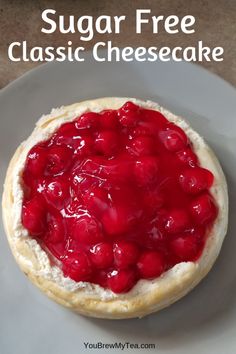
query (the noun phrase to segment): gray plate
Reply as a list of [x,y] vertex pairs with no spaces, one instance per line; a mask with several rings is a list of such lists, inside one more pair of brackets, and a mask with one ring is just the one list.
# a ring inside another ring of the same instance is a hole
[[[211,145],[220,159],[226,174],[229,185],[230,201],[230,226],[222,251],[214,268],[203,282],[187,296],[167,309],[143,319],[116,321],[89,319],[74,314],[51,301],[32,285],[17,267],[9,249],[4,232],[1,227],[0,252],[0,352],[4,354],[66,354],[88,353],[84,346],[83,342],[98,343],[155,343],[157,353],[204,354],[232,354],[236,352],[236,270],[235,262],[236,246],[236,229],[235,225],[236,205],[236,119],[235,112],[236,92],[229,84],[199,67],[184,63],[96,63],[88,60],[84,63],[54,63],[44,65],[28,73],[8,86],[0,92],[0,118],[1,122],[0,139],[0,175],[2,184],[8,162],[18,144],[29,135],[40,115],[49,111],[53,107],[71,103],[85,99],[106,96],[128,96],[154,100],[188,119],[192,125]],[[126,351],[147,353],[152,351],[147,349]],[[90,352],[97,353],[112,351],[97,349]],[[113,350],[117,353],[122,350]]]

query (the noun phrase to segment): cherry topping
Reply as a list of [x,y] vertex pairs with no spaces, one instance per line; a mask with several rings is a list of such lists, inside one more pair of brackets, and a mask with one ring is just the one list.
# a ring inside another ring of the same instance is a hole
[[136,264],[139,254],[139,250],[136,244],[135,243],[126,241],[121,241],[117,243],[116,243],[114,247],[114,261],[117,268],[122,269],[127,268],[132,265]]
[[126,102],[118,111],[119,120],[122,125],[126,127],[130,127],[134,126],[137,122],[139,117],[140,109],[138,106],[131,102]]
[[65,238],[65,231],[64,227],[63,220],[60,214],[54,213],[55,214],[51,214],[53,213],[49,214],[47,222],[48,222],[48,230],[45,236],[47,243],[50,243],[55,244],[61,242],[63,242]]
[[215,204],[212,197],[208,194],[204,194],[195,199],[191,204],[191,211],[194,218],[197,223],[201,225],[205,224],[210,223],[216,218],[218,212]]
[[137,137],[132,140],[130,149],[129,149],[132,154],[139,156],[150,155],[154,153],[155,153],[155,141],[152,137],[146,136],[140,136],[138,137]]
[[83,157],[92,155],[94,151],[94,141],[92,138],[92,137],[84,135],[85,136],[81,136],[80,139],[77,140],[77,143],[75,147],[75,155],[76,153],[79,157]]
[[76,128],[74,122],[70,122],[68,123],[64,123],[57,131],[52,137],[51,141],[53,142],[51,143],[55,143],[58,145],[67,145],[73,147],[76,140],[80,133]]
[[100,227],[98,223],[95,218],[85,215],[76,219],[72,225],[72,233],[71,235],[73,240],[75,240],[80,244],[95,244],[103,240],[103,235]]
[[140,158],[136,161],[134,173],[138,184],[142,185],[146,185],[155,182],[157,178],[158,174],[159,165],[157,157],[150,156],[146,156]]
[[161,253],[156,251],[147,251],[143,253],[139,259],[137,264],[139,272],[142,278],[147,279],[151,279],[160,276],[163,272],[165,268],[165,263],[163,257]]
[[83,129],[95,127],[98,125],[99,121],[99,114],[97,113],[91,112],[87,112],[80,116],[81,117],[76,118],[75,123],[76,128],[81,129]]
[[[166,118],[159,112],[151,110],[145,109],[146,110],[142,110],[142,112],[144,119],[143,119],[139,121],[137,126],[134,130],[134,135],[136,136],[138,132],[138,135],[149,135],[153,136],[158,137],[161,130],[163,130],[168,122]],[[141,128],[143,132],[143,134],[140,134]]]
[[117,112],[113,110],[104,110],[100,115],[100,124],[103,129],[114,129],[114,130],[118,127],[118,123]]
[[43,201],[43,199],[39,197],[41,196],[37,196],[32,199],[23,203],[22,212],[22,223],[24,227],[28,230],[31,235],[39,235],[44,232],[45,228],[46,218],[46,213]]
[[128,232],[131,228],[132,222],[135,218],[135,216],[133,216],[131,211],[124,205],[117,205],[107,209],[104,213],[102,219],[103,227],[107,234],[112,236],[113,235],[117,235]]
[[57,175],[58,174],[67,171],[65,170],[69,167],[70,161],[72,154],[71,149],[65,146],[52,146],[49,150],[47,156],[47,174]]
[[218,208],[210,192],[214,178],[212,173],[201,166],[189,140],[181,128],[167,120],[160,112],[140,107],[132,102],[126,102],[120,109],[98,112],[88,112],[76,117],[74,121],[62,124],[49,139],[32,147],[28,154],[22,176],[24,195],[22,209],[22,223],[32,237],[39,241],[42,248],[49,253],[51,261],[60,266],[64,275],[76,281],[87,281],[109,289],[116,293],[128,292],[139,279],[154,279],[179,262],[195,261],[199,258],[210,230],[217,216]]
[[150,191],[146,192],[143,199],[143,204],[145,208],[147,214],[152,215],[154,218],[156,215],[161,209],[164,205],[165,202],[163,198],[162,194],[157,191],[154,191],[153,193]]
[[165,229],[169,234],[177,233],[181,232],[187,229],[190,224],[190,219],[188,213],[184,210],[186,209],[174,209],[176,210],[171,210],[167,215],[166,221],[165,224]]
[[196,194],[202,191],[211,187],[213,183],[213,178],[214,180],[213,174],[208,170],[203,168],[197,167],[193,168],[190,168],[186,169],[180,174],[179,181],[181,186],[186,193]]
[[192,149],[188,147],[182,150],[177,152],[177,156],[179,160],[180,161],[185,164],[187,164],[192,167],[195,167],[198,161],[196,154],[191,150]]
[[195,260],[196,256],[199,251],[197,240],[195,236],[193,235],[188,235],[186,236],[180,236],[172,240],[170,244],[170,248],[174,255],[178,262],[179,261],[183,261],[187,262],[188,261]]
[[165,147],[170,151],[174,152],[184,149],[188,142],[188,139],[186,135],[182,129],[176,125],[172,123],[169,123],[166,128],[165,130],[161,131],[160,132],[159,136]]
[[133,136],[136,137],[149,135],[153,135],[151,133],[151,130],[144,126],[145,127],[141,126],[137,126],[133,131]]
[[90,279],[92,272],[92,267],[89,258],[85,252],[68,252],[63,261],[62,269],[64,273],[65,276],[69,276],[72,279],[78,282],[79,281],[87,281]]
[[113,270],[108,276],[108,285],[111,290],[116,293],[121,293],[129,291],[134,285],[136,281],[136,278],[134,270],[130,269],[125,269],[127,270]]
[[85,192],[82,196],[84,202],[86,206],[90,212],[97,216],[101,216],[101,215],[109,206],[109,201],[108,192],[103,189],[99,187],[92,187],[86,191]]
[[26,162],[26,167],[24,171],[24,177],[30,176],[34,177],[38,177],[42,175],[46,166],[47,162],[47,158],[46,149],[39,145],[37,145],[32,148],[28,154]]
[[45,192],[45,197],[48,202],[56,207],[61,208],[64,206],[70,195],[70,191],[69,190],[67,181],[61,177],[54,177],[56,178],[50,180],[50,182],[46,185]]
[[107,161],[108,162],[102,161],[99,167],[98,174],[100,171],[101,178],[107,179],[111,179],[114,183],[118,183],[128,181],[132,179],[133,178],[132,169],[133,165],[133,161],[129,160],[129,156],[128,158],[127,155],[125,159],[121,157],[112,159]]
[[118,134],[113,131],[103,131],[99,133],[95,141],[95,147],[98,152],[106,156],[110,156],[116,152],[118,148],[119,138]]
[[113,252],[112,245],[109,243],[104,242],[102,243],[97,244],[90,249],[90,258],[92,262],[96,267],[100,269],[100,268],[103,269],[111,267],[113,263]]
[[108,276],[107,272],[108,271],[97,268],[96,272],[93,273],[93,283],[97,284],[104,288],[108,288],[107,282]]

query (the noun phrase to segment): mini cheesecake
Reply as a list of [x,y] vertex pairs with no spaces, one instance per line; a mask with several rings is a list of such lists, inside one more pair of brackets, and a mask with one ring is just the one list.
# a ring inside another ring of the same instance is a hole
[[164,308],[188,293],[210,270],[218,255],[227,229],[228,215],[228,198],[226,181],[218,160],[204,141],[185,121],[153,102],[127,98],[112,98],[90,100],[53,110],[38,121],[30,137],[19,146],[10,163],[5,181],[3,197],[3,219],[10,246],[18,264],[31,281],[51,298],[67,307],[87,316],[115,319],[141,317]]

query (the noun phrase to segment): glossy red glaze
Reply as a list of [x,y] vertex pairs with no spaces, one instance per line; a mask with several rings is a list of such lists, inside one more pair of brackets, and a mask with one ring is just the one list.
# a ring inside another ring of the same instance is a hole
[[148,250],[148,251],[143,252],[139,260],[138,261],[137,265],[141,278],[148,279],[156,278],[162,274],[166,267],[165,266],[165,261],[163,256],[161,252]]
[[68,123],[62,125],[49,140],[40,143],[33,147],[28,154],[23,174],[24,190],[24,198],[22,212],[22,223],[32,236],[36,238],[43,248],[59,261],[64,275],[76,281],[88,281],[110,289],[117,293],[129,291],[140,278],[149,279],[156,278],[169,268],[182,261],[194,261],[200,256],[208,233],[217,215],[217,206],[209,191],[214,178],[211,172],[200,167],[198,160],[186,135],[182,129],[167,120],[161,113],[139,107],[132,102],[128,102],[118,110],[107,110],[100,113],[88,112]]

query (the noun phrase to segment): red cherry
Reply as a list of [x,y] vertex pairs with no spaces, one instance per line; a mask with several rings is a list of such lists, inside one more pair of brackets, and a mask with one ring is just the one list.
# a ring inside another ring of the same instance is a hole
[[92,282],[99,285],[104,288],[105,288],[109,287],[107,285],[107,278],[108,280],[107,272],[104,270],[96,269],[96,272],[94,273],[93,274]]
[[201,225],[206,225],[204,224],[210,223],[216,219],[218,212],[217,206],[215,204],[212,197],[208,194],[202,194],[191,203],[190,209],[193,216],[196,222]]
[[155,141],[152,137],[148,136],[141,136],[134,138],[131,142],[131,146],[129,147],[129,151],[133,154],[137,156],[140,156],[151,155],[155,153]]
[[74,171],[72,172],[86,173],[88,176],[93,175],[99,176],[100,175],[101,165],[105,160],[106,159],[102,157],[92,156],[83,160],[82,163],[80,160],[78,166],[75,166]]
[[65,210],[68,215],[74,216],[79,214],[83,206],[81,200],[75,196],[75,197],[71,199],[69,203],[67,203]]
[[[45,198],[45,189],[47,184],[47,180],[44,178],[40,178],[32,180],[31,181],[31,186],[32,190],[35,190],[37,196],[38,193],[43,195]],[[30,194],[29,195],[30,197]]]
[[139,119],[140,117],[140,109],[138,106],[131,102],[127,102],[118,110],[118,114],[119,120],[121,124],[122,125],[126,127],[131,127],[135,125]]
[[105,162],[105,161],[101,163],[100,167],[101,177],[103,177],[111,180],[112,183],[126,182],[130,180],[132,180],[133,175],[132,173],[133,161],[127,158],[118,157],[113,159],[112,159]]
[[91,127],[96,128],[99,122],[100,115],[101,114],[92,112],[88,112],[81,115],[81,116],[76,118],[75,121],[75,125],[77,129],[82,129],[93,128]]
[[189,228],[190,221],[188,213],[183,209],[175,209],[168,212],[165,223],[165,229],[168,233],[172,234],[177,233],[184,231],[188,226]]
[[32,178],[38,177],[39,176],[43,174],[47,163],[47,157],[46,152],[47,152],[46,148],[39,145],[35,145],[29,152],[27,157],[26,162],[24,173],[24,176],[23,176],[26,181],[26,182],[30,182]]
[[100,115],[100,124],[103,129],[116,129],[118,126],[118,119],[116,111],[112,110],[104,110]]
[[173,254],[177,260],[178,261],[186,261],[184,262],[190,261],[194,261],[195,258],[198,253],[198,251],[197,238],[193,235],[188,235],[186,236],[180,236],[174,239],[170,242],[170,249]]
[[155,214],[157,210],[164,206],[165,201],[162,192],[159,191],[159,189],[155,189],[153,190],[149,190],[145,191],[143,198],[144,207],[147,213]]
[[51,139],[52,142],[58,145],[67,145],[73,147],[74,142],[76,141],[75,137],[79,136],[80,133],[76,127],[74,122],[69,122],[61,125],[61,126],[56,132]]
[[85,136],[81,136],[80,139],[77,139],[75,147],[75,154],[82,158],[92,155],[94,152],[94,141],[92,137],[84,135]]
[[99,224],[98,223],[95,218],[91,217],[87,215],[83,215],[76,219],[73,224],[72,229],[72,238],[81,244],[91,245],[103,241],[104,238]]
[[140,108],[140,107],[131,101],[127,101],[118,111],[118,114],[120,114],[120,112],[131,112],[131,111],[135,112],[139,110]]
[[[152,109],[146,109],[144,110],[143,111],[143,118],[144,116],[143,122],[147,122],[149,123],[151,122],[156,125],[156,130],[157,128],[159,129],[168,123],[168,120],[164,117],[162,113]],[[154,124],[153,127],[151,128],[154,128]]]
[[151,130],[146,127],[141,126],[137,126],[133,131],[132,136],[135,137],[150,135],[152,135]]
[[66,171],[70,164],[71,163],[72,153],[71,149],[66,146],[51,146],[48,152],[47,159],[47,174],[57,175],[58,174]]
[[45,197],[48,202],[49,203],[53,205],[57,208],[62,208],[66,203],[70,195],[68,180],[65,179],[61,177],[55,177],[54,179],[50,180],[50,182],[46,184],[45,193],[44,192]]
[[137,181],[139,185],[146,185],[152,183],[156,181],[159,168],[159,163],[157,158],[155,157],[149,156],[145,156],[136,161],[136,163],[134,167],[134,172],[136,180]]
[[196,167],[194,168],[190,168],[186,169],[180,174],[179,179],[180,184],[182,188],[186,193],[195,194],[202,192],[202,191],[211,187],[213,183],[214,177],[212,173],[208,170],[200,167]]
[[119,137],[117,133],[113,131],[103,131],[99,133],[95,141],[95,149],[100,153],[106,156],[110,156],[114,154],[118,149],[119,143]]
[[[153,250],[157,250],[160,252],[165,252],[165,242],[167,239],[166,235],[163,230],[163,228],[160,228],[160,223],[158,218],[155,218],[152,223],[150,223],[145,231],[144,238],[145,236],[145,238],[144,242],[148,249]],[[142,247],[142,242],[141,245]]]
[[184,164],[187,164],[192,167],[195,167],[198,161],[198,159],[195,153],[188,147],[182,150],[177,152],[177,156],[179,160],[180,161]]
[[109,203],[108,194],[106,190],[102,188],[96,187],[92,188],[91,188],[84,193],[82,197],[85,204],[89,211],[94,214],[99,216],[109,207]]
[[[138,221],[141,215],[142,211],[140,206],[135,203],[125,202],[122,203],[122,199],[105,211],[102,217],[102,222],[105,232],[109,235],[113,236],[121,234],[129,231]],[[121,195],[121,199],[125,198],[125,194]],[[129,194],[126,195],[128,202]]]
[[90,249],[90,258],[92,262],[97,268],[102,269],[108,268],[112,266],[113,262],[113,252],[112,245],[109,243],[104,242],[102,243],[97,244]]
[[[141,112],[144,118],[144,119],[139,121],[138,124],[137,129],[144,129],[144,135],[158,136],[160,129],[163,129],[164,126],[166,126],[167,120],[161,113],[153,110],[146,110],[146,109]],[[135,131],[134,134],[135,136]]]
[[172,123],[169,123],[166,128],[166,129],[161,131],[159,134],[160,139],[166,148],[166,149],[170,151],[175,152],[179,151],[185,148],[188,142],[188,139],[185,133],[181,128],[176,125]]
[[40,235],[41,234],[45,231],[46,223],[46,213],[45,206],[43,201],[43,197],[37,196],[32,199],[23,203],[22,212],[22,223],[24,227],[28,230],[31,235],[36,236]]
[[115,235],[120,234],[126,232],[130,229],[129,215],[129,211],[126,207],[121,205],[116,205],[118,206],[113,206],[106,210],[103,215],[102,220],[103,227],[107,234],[111,235]]
[[108,274],[108,279],[107,283],[109,288],[115,293],[121,293],[128,292],[134,285],[136,281],[136,276],[134,270],[130,269],[125,269],[127,270],[114,270]]
[[79,198],[77,199],[82,199],[82,196],[89,191],[89,190],[97,185],[97,180],[92,176],[87,175],[84,173],[80,173],[82,174],[76,174],[73,176],[72,177],[72,182],[71,187],[73,191],[72,195],[75,197]]
[[158,277],[164,272],[165,268],[165,264],[163,256],[160,252],[154,251],[145,251],[141,256],[138,261],[137,266],[141,277],[145,279],[149,279],[153,278]]
[[88,281],[90,278],[92,274],[92,267],[89,258],[85,252],[79,251],[81,252],[69,252],[63,260],[62,270],[63,270],[64,275],[69,277],[77,282],[82,281]]
[[122,240],[122,241],[117,242],[114,246],[114,262],[118,269],[124,269],[129,267],[130,266],[135,264],[138,258],[139,254],[139,250],[136,244],[132,242]]
[[47,241],[48,242],[54,244],[61,242],[63,242],[65,238],[65,232],[63,220],[61,215],[59,214],[61,213],[55,214],[57,213],[51,214],[53,213],[49,214],[47,222],[48,226],[48,230],[46,234],[45,238]]
[[62,259],[64,258],[65,250],[65,243],[64,241],[60,242],[56,242],[52,243],[48,237],[48,234],[46,234],[44,240],[43,238],[43,243],[44,241],[46,247],[45,250],[50,253],[50,257],[51,259],[51,255],[59,260],[60,261],[56,263],[59,265],[60,263],[62,266]]

